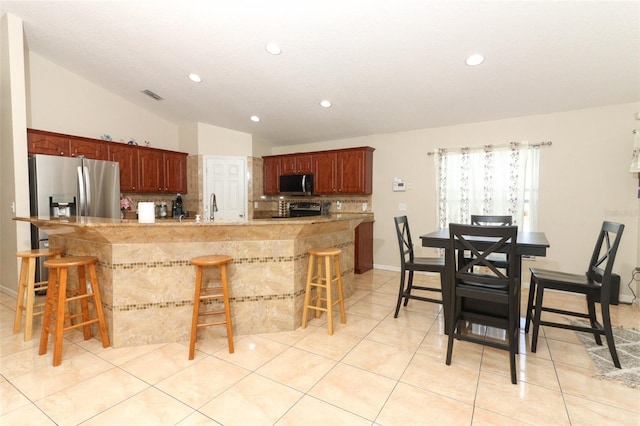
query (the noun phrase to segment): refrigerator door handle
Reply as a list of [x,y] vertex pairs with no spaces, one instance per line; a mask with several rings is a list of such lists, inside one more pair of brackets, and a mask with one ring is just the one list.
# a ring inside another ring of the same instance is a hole
[[83,174],[84,166],[82,165],[77,167],[78,189],[79,200],[78,211],[79,216],[87,216],[86,205],[87,207],[86,190],[86,183],[84,177],[84,172]]
[[84,179],[86,196],[85,212],[85,216],[89,216],[92,201],[91,190],[91,183],[89,170],[85,163],[83,158],[83,173],[85,180]]

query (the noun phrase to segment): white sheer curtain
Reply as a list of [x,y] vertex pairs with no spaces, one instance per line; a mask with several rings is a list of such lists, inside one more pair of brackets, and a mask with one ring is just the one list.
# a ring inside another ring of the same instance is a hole
[[437,210],[438,226],[442,228],[447,227],[449,223],[469,223],[471,214],[498,215],[512,215],[514,225],[529,230],[535,230],[535,220],[537,209],[537,183],[539,150],[531,148],[526,142],[512,142],[507,146],[497,147],[489,145],[481,148],[437,149],[435,157],[438,198]]

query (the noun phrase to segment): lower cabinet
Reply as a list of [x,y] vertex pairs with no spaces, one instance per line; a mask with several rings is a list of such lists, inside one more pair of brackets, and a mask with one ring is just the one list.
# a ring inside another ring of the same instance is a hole
[[355,228],[355,250],[354,269],[356,274],[361,274],[373,268],[373,222],[363,222]]

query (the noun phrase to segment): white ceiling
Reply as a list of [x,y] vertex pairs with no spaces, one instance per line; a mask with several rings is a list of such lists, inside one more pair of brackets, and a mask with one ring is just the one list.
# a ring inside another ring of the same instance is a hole
[[[341,0],[95,1],[1,1],[0,10],[23,19],[27,49],[172,122],[201,122],[250,133],[281,145],[294,144],[578,109],[640,100],[640,1],[497,1]],[[465,65],[466,56],[481,52],[487,60],[474,69]],[[280,56],[269,55],[263,47],[270,42],[277,42],[283,50]],[[165,98],[158,103],[140,92],[146,88]],[[204,82],[195,85],[186,78],[191,71],[200,74]],[[317,104],[324,98],[331,100],[334,107],[325,110]],[[261,117],[261,123],[250,122],[249,117],[254,114]]]

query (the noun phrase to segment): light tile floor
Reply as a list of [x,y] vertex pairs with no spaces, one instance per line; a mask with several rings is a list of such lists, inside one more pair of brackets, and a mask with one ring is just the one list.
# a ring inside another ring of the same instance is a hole
[[[235,337],[235,354],[228,354],[225,337],[198,340],[195,360],[188,361],[188,342],[121,348],[102,348],[98,338],[84,341],[79,331],[66,334],[62,366],[51,367],[51,348],[46,356],[37,356],[40,326],[36,326],[32,341],[23,342],[23,334],[12,334],[15,299],[0,293],[0,425],[217,425],[413,425],[422,424],[463,425],[530,424],[553,425],[640,425],[640,391],[616,382],[594,378],[596,369],[573,331],[543,328],[537,353],[530,353],[530,337],[521,335],[524,348],[518,359],[518,385],[510,384],[507,352],[465,342],[455,342],[452,365],[445,366],[446,341],[439,305],[412,300],[396,319],[392,318],[398,289],[398,272],[375,270],[356,276],[357,291],[347,300],[347,325],[335,320],[335,334],[328,337],[324,319],[313,319],[307,328],[289,332]],[[640,309],[627,305],[613,306],[614,324],[640,328]],[[580,305],[579,297],[547,294],[560,305]],[[431,276],[418,276],[417,281],[436,280]]]

